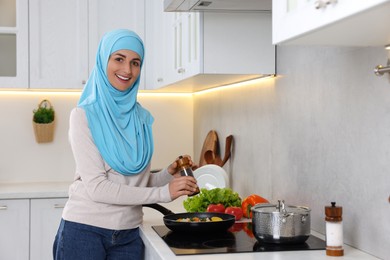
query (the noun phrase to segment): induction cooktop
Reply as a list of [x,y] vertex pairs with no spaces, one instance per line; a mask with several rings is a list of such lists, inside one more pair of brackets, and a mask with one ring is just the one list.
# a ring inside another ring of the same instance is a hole
[[257,241],[252,232],[250,223],[236,223],[227,232],[219,233],[191,234],[172,231],[165,226],[151,226],[155,231],[171,249],[175,255],[213,254],[219,253],[232,253],[255,252],[289,251],[306,250],[326,250],[326,242],[312,235],[307,239],[305,243],[297,244],[289,244],[283,245],[279,244],[261,243]]

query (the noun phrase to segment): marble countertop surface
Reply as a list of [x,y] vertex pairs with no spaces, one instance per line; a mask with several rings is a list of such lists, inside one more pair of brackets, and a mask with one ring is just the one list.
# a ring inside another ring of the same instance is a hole
[[[163,220],[163,215],[159,212],[150,208],[143,208],[144,214],[144,218],[143,223],[140,227],[140,234],[144,242],[146,250],[146,259],[161,260],[175,259],[210,260],[251,260],[255,259],[280,260],[280,259],[287,260],[322,260],[320,259],[334,260],[335,257],[326,256],[325,250],[301,251],[277,252],[231,253],[233,254],[208,254],[184,256],[176,256],[171,250],[152,228],[155,225],[164,225]],[[36,183],[0,183],[0,199],[23,199],[46,198],[63,198],[68,197],[68,189],[71,182],[38,182]],[[347,245],[344,245],[344,256],[339,258],[345,260],[362,260],[379,259]],[[182,202],[186,198],[184,197],[169,203],[160,204],[176,213],[185,212]],[[312,231],[312,234],[324,239],[322,234]]]
[[44,198],[61,198],[68,197],[68,189],[71,182],[37,182],[35,183],[0,183],[0,199],[21,199]]

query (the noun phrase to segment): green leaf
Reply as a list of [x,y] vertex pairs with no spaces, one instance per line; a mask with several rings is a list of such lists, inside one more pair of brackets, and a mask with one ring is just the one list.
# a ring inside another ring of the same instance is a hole
[[200,193],[194,196],[187,198],[183,203],[184,208],[189,212],[206,212],[208,205],[222,203],[225,207],[232,206],[236,206],[240,207],[242,202],[240,197],[238,193],[229,188],[217,188],[209,190],[203,188]]

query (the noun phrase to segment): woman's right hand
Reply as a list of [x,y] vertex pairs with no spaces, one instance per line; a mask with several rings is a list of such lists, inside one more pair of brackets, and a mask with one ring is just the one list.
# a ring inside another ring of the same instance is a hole
[[169,184],[169,190],[172,200],[184,195],[190,195],[196,192],[198,189],[197,183],[195,178],[191,176],[180,176],[182,177],[177,177],[172,179]]

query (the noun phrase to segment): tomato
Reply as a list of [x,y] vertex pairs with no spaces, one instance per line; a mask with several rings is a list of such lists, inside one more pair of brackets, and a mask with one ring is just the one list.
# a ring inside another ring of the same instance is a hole
[[244,217],[251,218],[252,218],[252,214],[251,209],[254,205],[261,203],[268,203],[270,202],[266,199],[258,195],[254,194],[252,194],[244,199],[242,202],[242,209]]
[[209,212],[213,212],[224,213],[225,209],[224,205],[219,203],[220,204],[211,204],[208,206],[206,211]]
[[228,230],[228,231],[233,232],[237,232],[241,231],[244,227],[245,226],[243,225],[247,223],[242,223],[238,222],[240,223],[236,223],[231,226]]
[[242,208],[233,206],[232,206],[225,208],[225,213],[228,214],[233,215],[235,216],[235,220],[239,220],[243,217],[243,213]]

